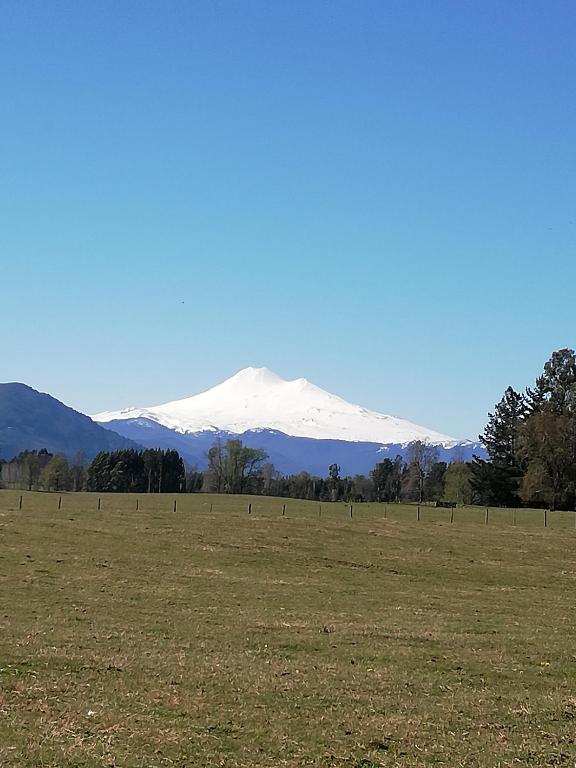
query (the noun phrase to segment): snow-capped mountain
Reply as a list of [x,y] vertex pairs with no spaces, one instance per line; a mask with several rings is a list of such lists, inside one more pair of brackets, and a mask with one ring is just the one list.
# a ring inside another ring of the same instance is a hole
[[202,393],[183,399],[156,406],[99,413],[91,418],[100,423],[114,422],[113,428],[117,430],[120,421],[144,420],[160,425],[183,435],[211,432],[221,432],[241,435],[254,430],[272,430],[292,437],[369,443],[403,445],[420,439],[448,449],[460,443],[456,439],[397,417],[378,413],[350,403],[316,386],[304,378],[287,381],[268,369],[250,367],[242,370],[222,383]]
[[206,466],[208,449],[217,441],[239,437],[246,446],[263,448],[276,468],[286,474],[306,471],[323,476],[332,462],[338,463],[345,474],[366,473],[386,457],[409,456],[409,443],[418,440],[427,441],[437,446],[438,460],[470,460],[474,454],[484,455],[483,447],[476,443],[461,441],[393,416],[384,415],[349,403],[303,379],[287,381],[265,368],[247,368],[212,389],[191,397],[157,406],[100,413],[92,418],[108,428],[146,447],[177,449],[188,464],[201,468]]

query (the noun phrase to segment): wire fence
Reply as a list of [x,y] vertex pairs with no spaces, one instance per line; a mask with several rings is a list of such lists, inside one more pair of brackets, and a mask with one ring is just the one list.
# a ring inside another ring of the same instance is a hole
[[33,512],[52,514],[111,513],[130,514],[151,513],[165,515],[183,514],[212,515],[221,517],[246,515],[252,518],[302,518],[327,522],[364,522],[389,521],[398,523],[441,524],[457,525],[468,524],[533,528],[576,530],[576,513],[572,511],[551,511],[546,509],[506,508],[471,506],[444,508],[428,504],[398,503],[352,503],[317,501],[259,496],[242,496],[223,494],[138,494],[50,492],[7,490],[0,490],[0,513]]

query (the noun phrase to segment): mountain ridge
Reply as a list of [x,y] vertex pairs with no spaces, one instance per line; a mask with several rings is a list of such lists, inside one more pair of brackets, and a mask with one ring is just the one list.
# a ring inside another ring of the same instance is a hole
[[89,459],[102,450],[106,451],[138,446],[131,440],[97,424],[89,417],[69,407],[50,395],[38,391],[23,383],[0,383],[0,459],[11,459],[22,451],[47,449],[50,453],[63,453],[70,457],[81,451]]

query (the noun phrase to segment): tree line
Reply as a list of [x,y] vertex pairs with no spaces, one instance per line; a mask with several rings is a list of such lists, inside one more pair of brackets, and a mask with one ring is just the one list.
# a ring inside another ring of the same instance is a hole
[[0,486],[33,490],[60,491],[78,491],[164,493],[184,492],[191,473],[187,475],[183,460],[176,450],[145,449],[141,451],[130,449],[98,453],[90,463],[86,463],[82,452],[69,459],[61,454],[52,454],[43,449],[39,451],[24,451],[12,460],[0,462]]
[[177,451],[149,449],[141,451],[130,449],[99,453],[90,463],[85,463],[82,453],[70,459],[60,454],[54,455],[45,450],[23,452],[11,461],[0,462],[0,482],[7,487],[32,490],[156,493],[195,493],[199,492],[266,495],[322,501],[435,501],[448,498],[467,504],[470,500],[466,465],[459,461],[449,464],[437,461],[436,448],[417,441],[410,446],[408,462],[398,456],[394,459],[386,458],[379,462],[368,475],[342,476],[338,464],[329,465],[325,478],[304,472],[285,476],[276,470],[263,449],[246,447],[240,440],[216,441],[207,454],[207,468],[203,471],[186,467]]
[[544,366],[543,373],[537,377],[533,387],[528,387],[521,394],[509,386],[489,417],[488,424],[480,438],[488,454],[488,460],[475,458],[471,465],[471,485],[474,497],[484,504],[508,506],[524,505],[554,509],[575,509],[576,495],[576,355],[574,350],[566,348],[554,352]]

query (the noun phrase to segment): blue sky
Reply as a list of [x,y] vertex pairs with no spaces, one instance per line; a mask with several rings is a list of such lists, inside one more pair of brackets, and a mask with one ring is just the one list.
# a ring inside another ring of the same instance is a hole
[[247,365],[266,365],[287,378],[303,376],[352,401],[462,437],[475,437],[507,385],[529,385],[553,349],[575,345],[576,241],[576,6],[572,1],[346,0],[83,1],[0,0],[0,259],[2,342],[0,380],[26,382],[87,413],[130,405],[149,405],[202,391]]

